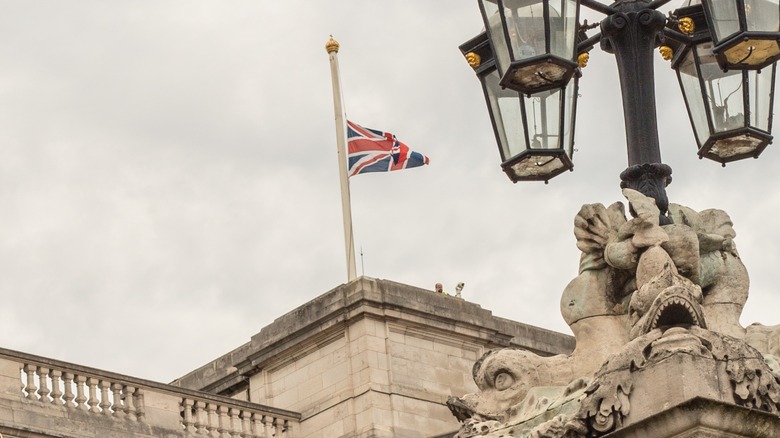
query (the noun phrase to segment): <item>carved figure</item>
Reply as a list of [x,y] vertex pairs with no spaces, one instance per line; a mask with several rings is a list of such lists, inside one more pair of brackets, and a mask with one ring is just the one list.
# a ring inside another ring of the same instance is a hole
[[[659,358],[685,351],[728,362],[732,358],[729,374],[736,389],[741,379],[734,367],[747,366],[770,380],[759,382],[771,389],[771,395],[761,395],[757,406],[775,412],[780,405],[777,375],[780,365],[768,352],[780,354],[780,341],[769,341],[772,336],[777,338],[780,327],[751,326],[746,331],[738,322],[748,294],[749,278],[733,243],[735,235],[730,218],[721,210],[697,211],[674,204],[668,205],[670,224],[661,225],[660,212],[653,200],[629,188],[622,192],[629,202],[630,219],[626,219],[624,203],[617,202],[607,208],[600,204],[584,205],[575,218],[574,234],[581,252],[579,275],[566,286],[561,299],[561,313],[576,337],[576,348],[570,356],[541,357],[523,350],[505,349],[488,352],[474,365],[473,376],[480,392],[447,400],[451,411],[464,424],[457,438],[476,436],[582,436],[586,433],[597,435],[616,428],[629,409],[630,381],[623,381],[633,368],[625,364],[636,355],[654,354],[635,363],[655,363]],[[669,327],[696,328],[696,336],[669,331]],[[755,401],[757,396],[737,389],[736,400],[743,396]],[[740,339],[745,339],[765,353],[764,357],[746,344]],[[611,406],[593,405],[600,400],[611,400]],[[577,392],[586,394],[581,402],[571,396]],[[749,364],[738,358],[734,354],[750,356]],[[595,376],[593,383],[585,390],[585,384]]]
[[633,218],[628,220],[621,216],[624,207],[619,202],[606,209],[599,204],[584,206],[575,220],[575,235],[582,253],[579,276],[564,291],[560,309],[580,345],[577,327],[578,322],[596,316],[604,323],[602,315],[622,316],[626,314],[628,299],[668,264],[673,272],[678,273],[700,287],[703,295],[702,310],[711,330],[739,338],[745,337],[745,330],[739,323],[739,317],[748,295],[749,278],[733,243],[735,235],[730,219],[724,211],[711,209],[700,212],[674,204],[669,204],[669,213],[672,224],[659,226],[659,212],[652,199],[630,189],[624,189],[624,194],[628,199]]

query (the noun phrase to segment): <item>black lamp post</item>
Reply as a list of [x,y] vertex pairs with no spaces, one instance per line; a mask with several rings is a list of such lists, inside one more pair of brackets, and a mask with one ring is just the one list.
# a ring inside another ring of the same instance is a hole
[[[771,107],[775,65],[758,72],[780,58],[780,49],[775,47],[780,39],[780,8],[771,0],[704,0],[704,13],[693,19],[677,13],[667,17],[657,10],[671,0],[620,0],[610,6],[591,0],[478,0],[487,31],[460,47],[482,82],[502,158],[502,166],[512,180],[539,179],[546,181],[572,166],[573,125],[579,69],[574,66],[596,44],[616,57],[623,101],[629,167],[621,175],[621,187],[633,188],[654,199],[661,212],[661,223],[668,223],[666,212],[668,205],[665,188],[671,180],[671,167],[662,164],[657,129],[653,64],[654,49],[661,46],[665,57],[676,50],[674,66],[678,74],[702,156],[725,162],[758,155],[771,140]],[[606,15],[599,25],[600,32],[590,37],[585,34],[587,26],[570,27],[570,17],[579,17],[579,4]],[[559,126],[555,154],[544,148],[534,149],[533,139],[539,134],[540,118],[546,118],[547,129],[542,135],[551,138],[549,127]],[[578,43],[574,51],[551,52],[552,35],[565,35]],[[534,112],[538,117],[530,122],[528,101],[547,99],[546,107],[558,110]],[[517,110],[510,114],[499,102],[508,98],[516,103]],[[759,20],[754,14],[771,10]],[[525,20],[530,13],[536,21]],[[703,25],[695,32],[696,21]],[[534,47],[532,52],[523,45]]]

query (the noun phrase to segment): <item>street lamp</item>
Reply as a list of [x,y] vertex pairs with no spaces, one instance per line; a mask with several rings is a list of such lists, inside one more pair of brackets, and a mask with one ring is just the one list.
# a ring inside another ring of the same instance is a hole
[[579,4],[578,0],[478,0],[485,27],[495,55],[501,86],[528,94],[564,87],[573,76],[577,67],[576,58],[576,42]]
[[777,1],[769,0],[707,0],[704,4],[704,10],[710,27],[714,45],[713,50],[722,68],[727,69],[760,69],[780,59],[780,45],[778,45],[778,25],[780,21],[780,5]]
[[[767,67],[780,57],[779,39],[780,9],[775,0],[705,0],[697,18],[681,17],[681,10],[669,17],[656,10],[671,0],[621,0],[609,6],[594,0],[478,0],[486,29],[485,33],[462,45],[461,50],[469,60],[482,55],[488,60],[484,66],[470,62],[482,84],[502,158],[502,166],[512,181],[531,179],[547,180],[571,166],[573,123],[579,72],[574,59],[582,59],[595,44],[616,57],[623,103],[628,162],[628,168],[621,173],[621,187],[634,189],[654,199],[661,213],[660,224],[671,223],[666,214],[668,203],[665,188],[671,181],[671,168],[662,163],[658,138],[653,65],[654,50],[663,43],[665,57],[677,50],[674,61],[699,146],[699,154],[723,163],[760,154],[771,140],[771,117],[775,66]],[[562,149],[550,163],[554,163],[544,177],[530,178],[530,171],[545,167],[534,152],[533,141],[539,133],[539,126],[564,127],[555,132],[545,131],[542,136],[557,135],[557,147]],[[571,20],[579,16],[579,4],[606,15],[599,25],[601,31],[589,38],[585,32],[592,27],[585,25],[572,26]],[[546,106],[557,110],[536,112],[528,102],[534,97],[548,100]],[[554,36],[566,36],[565,50],[552,51]],[[515,102],[512,112],[502,107],[501,100]],[[538,116],[531,123],[530,112]]]
[[[676,70],[698,146],[700,157],[705,157],[723,163],[751,157],[757,158],[772,139],[771,126],[776,63],[762,69],[738,69],[722,70],[719,64],[722,59],[715,51],[715,47],[702,5],[697,3],[677,9],[671,15],[683,24],[679,27],[691,36],[682,43],[669,40],[669,49],[673,50],[672,68]],[[670,29],[676,27],[673,21],[666,26]]]
[[502,168],[512,181],[545,181],[572,168],[574,121],[577,93],[577,78],[558,88],[548,89],[529,95],[501,86],[501,77],[486,33],[482,33],[459,47],[475,70],[482,85],[502,161]]

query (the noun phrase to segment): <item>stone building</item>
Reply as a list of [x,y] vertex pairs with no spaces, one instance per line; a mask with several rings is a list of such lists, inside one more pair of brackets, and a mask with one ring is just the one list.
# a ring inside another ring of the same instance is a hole
[[222,437],[422,437],[451,436],[460,426],[445,404],[449,395],[474,392],[476,388],[471,375],[473,363],[489,349],[514,346],[544,356],[571,352],[575,343],[573,337],[497,317],[473,302],[389,281],[363,277],[334,289],[280,317],[239,347],[167,385],[0,348],[0,433],[4,438],[53,437],[182,437],[206,433]]

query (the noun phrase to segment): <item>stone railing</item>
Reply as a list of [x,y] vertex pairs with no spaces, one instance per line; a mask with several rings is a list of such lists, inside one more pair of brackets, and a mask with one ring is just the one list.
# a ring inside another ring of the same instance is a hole
[[143,389],[119,382],[107,380],[76,372],[67,372],[65,367],[51,369],[49,365],[38,365],[31,361],[26,361],[19,364],[22,371],[22,394],[26,399],[43,403],[77,409],[97,414],[110,415],[119,418],[125,418],[131,421],[143,421],[145,410]]
[[[100,430],[110,430],[113,436],[160,436],[163,430],[166,436],[205,436],[223,438],[296,438],[300,419],[299,413],[279,409],[99,370],[0,348],[0,408],[8,404],[13,412],[24,413],[28,415],[13,415],[14,422],[3,421],[0,415],[0,433],[9,433],[15,430],[35,431],[39,432],[72,430],[75,436],[101,436]],[[17,418],[25,419],[21,425]]]
[[240,409],[228,405],[209,402],[203,400],[184,398],[183,402],[183,425],[187,432],[195,434],[214,434],[216,430],[221,438],[227,431],[229,436],[244,437],[283,437],[292,436],[290,420],[277,416],[263,414],[263,412]]

